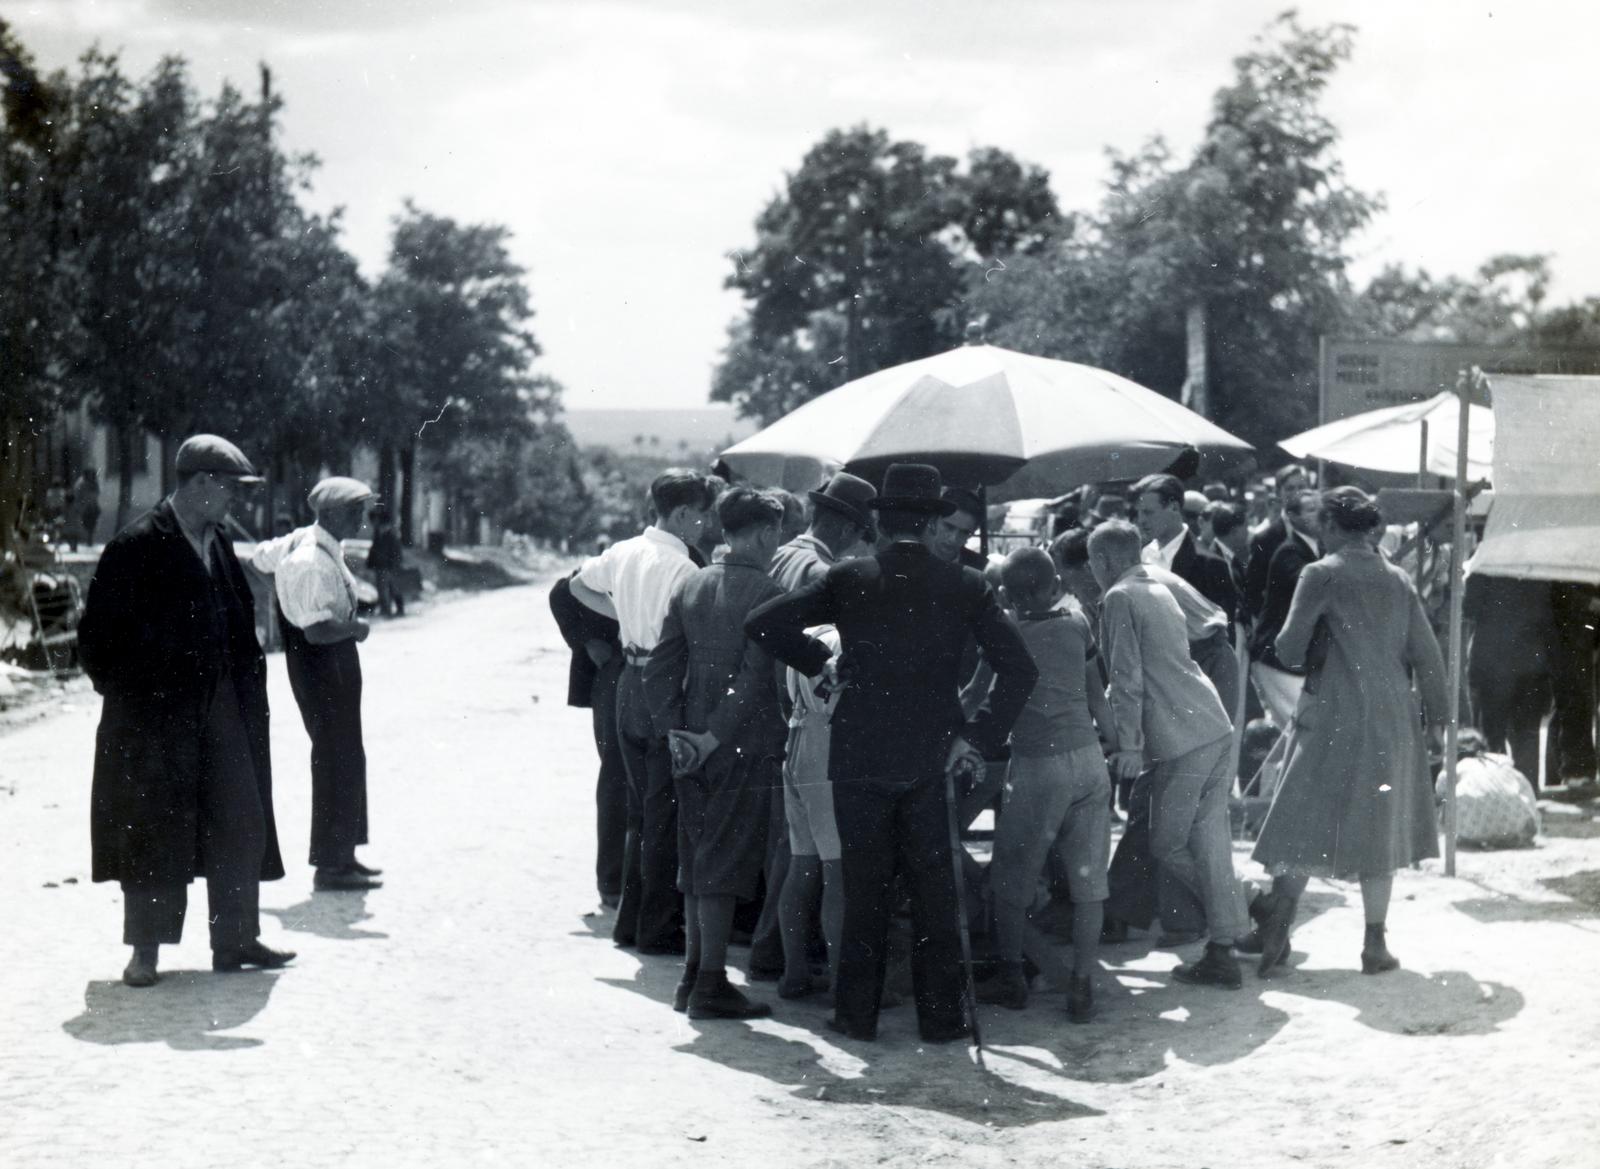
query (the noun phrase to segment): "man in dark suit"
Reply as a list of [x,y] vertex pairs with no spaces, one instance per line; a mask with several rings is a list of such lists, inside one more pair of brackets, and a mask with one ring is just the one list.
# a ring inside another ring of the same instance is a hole
[[[825,675],[831,686],[843,686],[833,718],[829,772],[841,845],[845,907],[833,1029],[861,1041],[876,1038],[894,874],[899,867],[910,887],[913,924],[913,971],[920,1033],[926,1042],[948,1042],[969,1034],[963,1006],[957,894],[949,839],[943,777],[946,770],[999,748],[1026,701],[1038,673],[1023,643],[980,574],[940,560],[930,551],[930,522],[954,509],[940,497],[940,477],[935,467],[891,465],[874,506],[879,516],[879,550],[875,556],[837,564],[822,580],[756,608],[744,626],[749,636],[776,658],[810,677]],[[987,706],[970,721],[963,718],[958,695],[960,652],[975,637],[997,678]],[[837,626],[843,648],[839,661],[804,629],[825,623]]]
[[1287,727],[1298,699],[1305,672],[1303,667],[1288,667],[1277,658],[1275,641],[1286,619],[1302,570],[1322,555],[1317,535],[1321,496],[1315,489],[1295,491],[1285,502],[1286,537],[1272,554],[1262,604],[1250,636],[1251,678],[1264,708],[1280,728]]
[[615,909],[620,902],[627,813],[627,777],[617,730],[616,689],[624,662],[618,622],[582,604],[571,593],[570,576],[559,579],[549,593],[549,604],[562,636],[572,653],[569,669],[567,705],[592,710],[593,732],[600,759],[596,788],[596,880],[600,898],[605,907]]
[[1307,472],[1297,464],[1287,464],[1276,473],[1276,487],[1279,503],[1278,515],[1251,536],[1244,571],[1244,590],[1240,598],[1240,616],[1247,622],[1254,622],[1262,611],[1272,556],[1288,536],[1289,526],[1285,511],[1288,502],[1310,484]]
[[284,876],[272,805],[265,659],[256,637],[252,594],[232,547],[220,529],[233,501],[246,485],[262,482],[238,447],[215,435],[196,435],[184,441],[176,456],[177,490],[108,543],[95,571],[78,634],[83,666],[104,699],[96,746],[91,802],[92,880],[118,880],[124,892],[124,940],[134,951],[122,979],[132,987],[155,985],[159,945],[180,942],[190,883],[197,874],[206,877],[214,970],[281,967],[296,955],[270,949],[259,941],[259,882]]
[[1167,569],[1188,583],[1227,614],[1230,623],[1236,618],[1237,602],[1233,581],[1226,565],[1219,558],[1200,549],[1186,523],[1183,507],[1185,494],[1181,482],[1172,475],[1150,475],[1136,483],[1132,489],[1139,531],[1147,542],[1143,559]]

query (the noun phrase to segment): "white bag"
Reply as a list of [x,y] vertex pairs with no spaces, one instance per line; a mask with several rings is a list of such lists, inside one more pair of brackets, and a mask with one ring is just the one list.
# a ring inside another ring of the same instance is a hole
[[[1536,795],[1531,785],[1506,756],[1485,753],[1461,758],[1457,768],[1457,839],[1460,844],[1491,849],[1531,846],[1540,826]],[[1446,773],[1441,769],[1436,782],[1436,795],[1443,800]]]

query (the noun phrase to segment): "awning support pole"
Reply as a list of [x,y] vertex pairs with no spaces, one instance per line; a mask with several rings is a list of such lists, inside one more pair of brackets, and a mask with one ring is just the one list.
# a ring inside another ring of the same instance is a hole
[[1453,499],[1454,508],[1452,537],[1449,616],[1448,701],[1449,719],[1446,732],[1444,813],[1445,829],[1445,872],[1447,876],[1456,876],[1457,814],[1457,759],[1461,710],[1462,659],[1469,424],[1472,389],[1485,381],[1482,371],[1477,366],[1459,373],[1456,388],[1458,399],[1457,460]]

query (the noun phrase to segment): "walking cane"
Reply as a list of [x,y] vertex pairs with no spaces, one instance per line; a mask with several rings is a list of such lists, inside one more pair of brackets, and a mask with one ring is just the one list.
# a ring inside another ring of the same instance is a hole
[[961,860],[963,849],[960,840],[954,779],[956,770],[971,770],[959,763],[955,768],[945,768],[945,788],[948,829],[956,897],[961,953],[965,978],[967,1013],[971,1023],[973,1048],[978,1069],[987,1071],[984,1061],[967,913],[964,875]]

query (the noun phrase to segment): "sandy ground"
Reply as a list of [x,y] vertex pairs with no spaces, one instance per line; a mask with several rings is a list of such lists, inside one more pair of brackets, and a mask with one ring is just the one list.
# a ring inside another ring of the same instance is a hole
[[1231,992],[1183,987],[1168,977],[1177,956],[1138,944],[1107,951],[1098,1021],[1069,1026],[1060,993],[1046,990],[1021,1014],[987,1007],[988,1072],[961,1047],[921,1048],[908,1007],[887,1013],[878,1044],[834,1042],[820,1006],[779,1003],[774,1019],[748,1024],[691,1022],[667,1007],[676,967],[612,948],[607,917],[593,915],[591,782],[595,763],[587,713],[564,707],[566,659],[538,586],[467,598],[378,629],[364,649],[373,842],[366,859],[387,869],[387,888],[367,894],[313,893],[305,857],[309,754],[279,657],[271,662],[278,817],[290,876],[263,888],[266,941],[301,953],[282,973],[211,974],[198,894],[185,943],[163,951],[164,982],[147,992],[121,986],[120,892],[88,882],[87,797],[97,701],[79,693],[53,715],[0,734],[0,906],[8,940],[0,966],[0,1166],[205,1166],[267,1159],[286,1166],[832,1165],[1343,1166],[1576,1166],[1600,1164],[1600,1001],[1600,841],[1585,811],[1564,815],[1533,851],[1462,855],[1458,880],[1429,869],[1400,875],[1389,929],[1405,970],[1374,979],[1356,973],[1362,919],[1355,887],[1313,882],[1291,972]]

